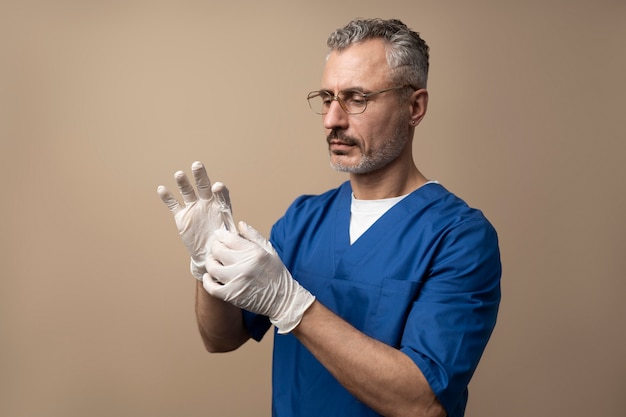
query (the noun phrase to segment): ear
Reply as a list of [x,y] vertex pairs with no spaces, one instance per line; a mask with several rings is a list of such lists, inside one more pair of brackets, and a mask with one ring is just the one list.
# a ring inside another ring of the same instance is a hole
[[417,126],[421,121],[425,115],[427,110],[428,102],[429,95],[427,89],[418,89],[411,94],[410,99],[411,108],[410,121],[411,126]]

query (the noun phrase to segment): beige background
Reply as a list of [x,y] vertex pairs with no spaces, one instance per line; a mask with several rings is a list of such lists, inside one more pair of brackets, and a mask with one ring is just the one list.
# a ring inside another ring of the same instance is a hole
[[169,213],[156,196],[156,185],[175,186],[171,174],[199,159],[205,162],[213,180],[222,180],[231,188],[236,218],[244,219],[266,233],[297,194],[322,192],[346,179],[329,168],[320,121],[306,106],[306,92],[318,88],[328,32],[357,16],[399,17],[425,37],[432,49],[429,113],[417,132],[415,154],[422,171],[485,212],[499,230],[504,268],[502,306],[498,325],[472,384],[467,416],[623,416],[626,409],[625,255],[625,188],[626,6],[622,0],[572,1],[341,1],[290,2],[110,1],[0,1],[0,189],[2,194],[0,272],[0,415],[8,417],[139,416],[270,416],[270,337],[227,355],[206,355],[196,331],[193,311],[194,281],[187,273],[187,258]]

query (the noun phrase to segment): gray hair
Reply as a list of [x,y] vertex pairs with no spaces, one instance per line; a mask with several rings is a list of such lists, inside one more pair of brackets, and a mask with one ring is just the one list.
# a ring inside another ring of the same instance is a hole
[[342,28],[336,30],[328,37],[327,44],[331,51],[341,51],[354,44],[373,39],[381,39],[387,43],[387,62],[392,71],[392,77],[397,83],[410,85],[416,88],[426,88],[429,68],[429,48],[425,41],[415,32],[410,29],[402,22],[396,19],[385,20],[377,18],[373,19],[355,19]]

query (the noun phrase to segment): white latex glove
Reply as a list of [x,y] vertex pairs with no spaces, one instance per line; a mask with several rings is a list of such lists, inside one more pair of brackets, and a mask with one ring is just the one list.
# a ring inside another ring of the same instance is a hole
[[204,288],[211,295],[228,302],[242,309],[269,317],[271,322],[278,328],[278,333],[285,334],[293,330],[300,322],[304,313],[315,300],[314,296],[293,278],[270,243],[256,230],[241,221],[238,225],[239,235],[222,231],[217,231],[206,261],[207,274],[203,281]]
[[177,171],[174,176],[183,199],[184,207],[180,204],[174,196],[163,186],[159,186],[157,191],[162,200],[173,214],[178,231],[185,246],[191,258],[190,270],[196,279],[201,280],[206,272],[205,265],[205,260],[208,242],[214,232],[224,227],[235,228],[232,218],[228,189],[222,183],[216,183],[212,186],[202,162],[193,162],[192,171],[198,194],[183,171]]

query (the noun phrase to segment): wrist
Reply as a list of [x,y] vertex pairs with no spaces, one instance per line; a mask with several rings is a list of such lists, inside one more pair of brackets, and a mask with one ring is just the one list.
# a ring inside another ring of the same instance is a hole
[[274,317],[270,317],[271,323],[277,327],[279,334],[287,334],[294,330],[300,323],[305,313],[311,306],[315,302],[316,298],[307,290],[298,284],[295,292],[288,302],[287,306],[278,314]]

